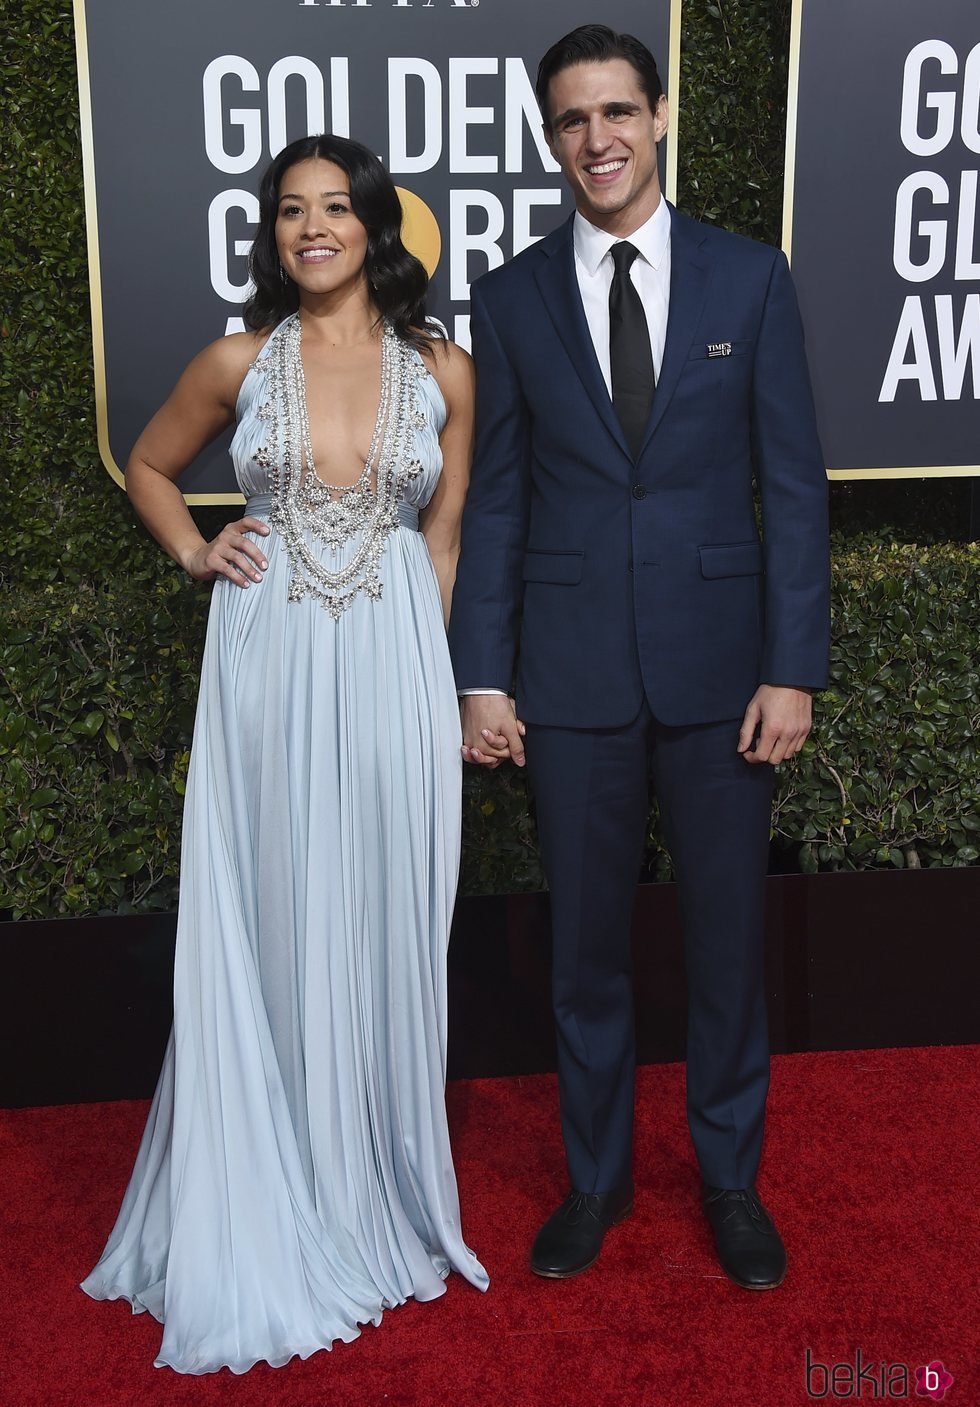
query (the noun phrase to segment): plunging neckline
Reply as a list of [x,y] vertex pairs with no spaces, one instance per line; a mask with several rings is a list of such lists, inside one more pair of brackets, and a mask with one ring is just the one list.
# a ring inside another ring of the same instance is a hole
[[304,467],[313,462],[297,314],[293,314],[272,347],[266,362],[267,398],[258,414],[270,423],[266,438],[253,457],[269,474],[270,525],[279,532],[291,565],[290,601],[312,596],[338,620],[361,592],[377,601],[381,594],[380,562],[389,537],[399,526],[398,503],[408,484],[424,472],[424,463],[415,446],[414,432],[427,422],[418,386],[426,372],[418,352],[386,322],[382,342],[381,394],[373,442],[364,469],[376,476],[373,489],[365,473],[351,486],[330,487]]
[[384,434],[384,426],[389,410],[384,386],[385,370],[384,339],[393,334],[387,321],[382,320],[379,341],[378,400],[367,457],[358,477],[349,484],[342,485],[328,482],[317,472],[316,461],[312,452],[312,438],[309,432],[310,421],[308,389],[302,349],[302,323],[298,312],[293,315],[297,323],[299,335],[297,351],[305,425],[307,430],[304,457],[305,463],[301,464],[299,487],[301,494],[306,492],[308,480],[312,479],[312,497],[318,498],[325,492],[333,503],[341,503],[350,495],[377,496],[377,469],[372,467]]

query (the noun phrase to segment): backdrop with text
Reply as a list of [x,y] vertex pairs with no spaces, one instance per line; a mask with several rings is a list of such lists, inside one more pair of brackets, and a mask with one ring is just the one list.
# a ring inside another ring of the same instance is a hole
[[832,478],[980,475],[978,412],[980,396],[980,222],[978,218],[978,169],[980,162],[980,34],[974,9],[960,0],[864,0],[794,0],[787,140],[784,237],[801,301],[824,451]]
[[[532,84],[539,56],[566,31],[597,18],[594,0],[568,0],[557,10],[516,0],[256,0],[173,0],[166,6],[134,6],[127,0],[75,0],[84,150],[99,438],[102,461],[117,481],[135,438],[195,351],[216,337],[241,328],[241,305],[249,293],[245,260],[257,220],[256,184],[269,159],[296,137],[323,130],[354,137],[378,152],[399,188],[405,213],[405,239],[433,275],[431,310],[463,346],[469,346],[469,282],[550,231],[571,206],[542,135]],[[617,30],[636,33],[652,48],[671,99],[678,69],[681,0],[606,0],[600,19]],[[180,481],[191,502],[238,502],[225,437],[197,459]],[[663,156],[668,192],[677,166],[669,142]]]

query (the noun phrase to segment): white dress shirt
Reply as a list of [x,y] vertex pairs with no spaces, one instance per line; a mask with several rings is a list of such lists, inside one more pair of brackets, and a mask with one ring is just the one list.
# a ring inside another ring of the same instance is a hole
[[[655,212],[642,226],[627,237],[639,252],[630,269],[630,277],[642,300],[649,330],[655,375],[659,381],[662,365],[669,307],[670,269],[670,213],[662,196]],[[580,214],[575,213],[573,229],[576,277],[596,354],[607,388],[611,394],[609,339],[609,298],[614,270],[610,250],[621,238],[595,227]]]
[[[662,196],[651,218],[627,238],[639,251],[630,269],[630,276],[640,295],[646,315],[656,378],[659,382],[663,358],[669,305],[670,271],[670,213]],[[573,238],[576,276],[597,359],[608,391],[612,395],[609,342],[609,298],[614,270],[610,249],[621,239],[593,225],[576,211],[573,227]],[[504,694],[503,690],[491,688],[472,688],[459,691],[461,696],[481,694]]]

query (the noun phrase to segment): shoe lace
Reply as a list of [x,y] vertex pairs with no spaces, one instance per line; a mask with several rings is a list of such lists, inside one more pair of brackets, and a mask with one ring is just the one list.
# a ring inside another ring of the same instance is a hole
[[584,1213],[596,1217],[599,1200],[599,1194],[573,1191],[569,1198],[566,1215],[579,1217]]
[[589,1204],[591,1194],[587,1194],[582,1192],[572,1192],[570,1199],[569,1210],[578,1213],[591,1210]]
[[754,1220],[761,1222],[765,1217],[765,1212],[757,1196],[753,1193],[751,1189],[745,1189],[738,1192],[738,1198],[745,1206],[747,1210]]
[[719,1189],[707,1198],[708,1202],[716,1202],[724,1199],[726,1203],[738,1202],[742,1204],[753,1219],[760,1223],[767,1219],[764,1209],[753,1188],[745,1189]]

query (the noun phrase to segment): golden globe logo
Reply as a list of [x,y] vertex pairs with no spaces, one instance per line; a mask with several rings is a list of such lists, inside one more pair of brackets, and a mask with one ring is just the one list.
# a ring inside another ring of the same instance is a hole
[[437,268],[441,254],[442,240],[438,223],[430,207],[416,193],[401,187],[396,188],[402,208],[402,241],[406,248],[421,261],[430,279]]
[[[375,130],[375,149],[384,151],[387,168],[401,191],[404,242],[431,274],[445,268],[445,293],[453,304],[468,302],[471,278],[502,263],[540,238],[542,224],[561,202],[562,190],[552,178],[560,172],[543,138],[532,78],[520,56],[450,56],[439,66],[430,59],[404,54],[387,60],[387,84],[373,80],[382,102],[374,104],[375,118],[387,119],[387,135]],[[333,53],[319,64],[297,52],[276,59],[266,72],[244,55],[223,53],[210,60],[203,73],[203,132],[206,157],[215,171],[239,176],[256,172],[298,132],[331,132],[346,136],[351,132],[351,91],[359,79],[349,54]],[[212,290],[227,303],[239,306],[250,294],[245,261],[259,213],[254,190],[236,184],[214,194],[207,211],[209,272]],[[419,175],[438,169],[448,174],[448,209],[438,215],[411,189]],[[468,347],[468,312],[464,308],[453,312],[452,337]],[[496,150],[480,149],[479,131],[493,125],[497,133]],[[291,132],[287,111],[287,84],[297,105]],[[241,331],[241,317],[233,312],[226,320],[226,331]],[[462,180],[475,175],[504,177],[504,182]],[[529,160],[528,139],[535,149]]]

